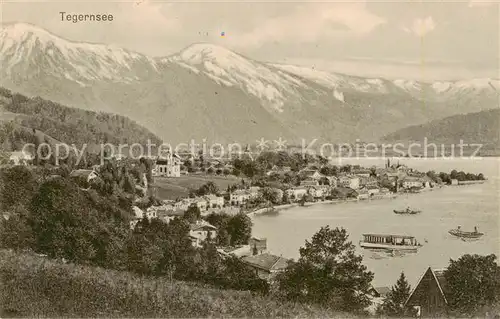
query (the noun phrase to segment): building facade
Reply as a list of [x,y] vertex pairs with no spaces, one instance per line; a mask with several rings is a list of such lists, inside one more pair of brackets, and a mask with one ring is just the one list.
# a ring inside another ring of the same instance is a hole
[[181,174],[180,169],[181,160],[179,156],[175,154],[169,153],[160,158],[156,159],[154,167],[152,171],[153,176],[162,177],[180,177]]
[[405,304],[407,306],[415,309],[419,317],[433,318],[446,317],[448,313],[448,302],[446,297],[447,291],[447,283],[444,274],[444,270],[432,269],[429,267],[423,275],[411,293]]

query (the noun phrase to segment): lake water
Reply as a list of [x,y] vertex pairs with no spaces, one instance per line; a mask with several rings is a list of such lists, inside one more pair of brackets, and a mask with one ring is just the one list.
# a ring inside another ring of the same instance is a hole
[[[456,259],[465,254],[486,254],[495,253],[498,257],[500,252],[499,219],[499,163],[500,158],[484,158],[475,160],[465,159],[430,160],[426,159],[401,159],[400,162],[422,171],[431,170],[449,172],[454,169],[475,173],[483,173],[489,180],[483,184],[463,186],[445,187],[428,192],[417,194],[401,195],[395,199],[388,199],[335,204],[320,204],[307,207],[294,207],[272,216],[261,215],[254,217],[253,235],[267,238],[269,251],[274,254],[296,259],[299,255],[298,250],[320,227],[328,225],[332,228],[341,227],[346,229],[359,254],[363,254],[363,263],[375,273],[374,286],[392,286],[396,281],[401,271],[405,272],[410,284],[415,285],[427,267],[443,268],[448,265],[450,258]],[[418,252],[399,256],[390,256],[384,253],[365,250],[358,246],[363,233],[406,234],[414,236],[424,245]],[[465,230],[473,230],[474,225],[485,234],[479,241],[465,242],[448,234],[449,230],[459,225]],[[343,160],[344,163],[384,167],[384,160]],[[423,211],[418,215],[395,215],[392,209],[403,209],[408,206]]]

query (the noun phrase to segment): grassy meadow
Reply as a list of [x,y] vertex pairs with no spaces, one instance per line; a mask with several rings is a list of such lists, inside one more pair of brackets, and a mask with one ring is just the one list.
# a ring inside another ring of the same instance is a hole
[[234,176],[223,176],[200,174],[194,174],[190,175],[185,175],[178,177],[154,177],[154,183],[157,189],[157,194],[160,199],[169,199],[174,200],[179,197],[187,197],[191,189],[195,190],[210,181],[214,182],[221,191],[227,190],[227,186],[236,184],[241,182],[241,179]]
[[295,317],[320,318],[331,317],[346,318],[351,316],[309,306],[277,301],[271,298],[252,295],[248,292],[215,289],[178,281],[170,281],[164,278],[146,278],[129,273],[93,267],[61,263],[31,254],[0,250],[0,317],[170,317],[183,318],[206,317],[267,317],[290,318]]

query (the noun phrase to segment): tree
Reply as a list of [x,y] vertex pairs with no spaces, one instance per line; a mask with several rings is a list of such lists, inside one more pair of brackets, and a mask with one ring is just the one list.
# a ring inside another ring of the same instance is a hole
[[196,204],[191,204],[188,208],[184,214],[184,219],[185,219],[191,223],[194,223],[201,218],[201,212],[199,208]]
[[279,190],[268,187],[265,187],[260,190],[261,195],[264,200],[273,204],[279,204],[281,200],[280,196],[280,192]]
[[33,232],[34,242],[34,250],[45,253],[50,257],[57,258],[62,258],[79,263],[89,263],[101,266],[119,265],[120,248],[119,248],[124,241],[124,234],[128,234],[129,228],[127,217],[131,212],[120,209],[117,202],[119,198],[111,197],[102,197],[94,191],[82,191],[73,182],[61,178],[49,180],[43,183],[31,202],[28,223]]
[[383,303],[377,311],[381,314],[393,317],[402,317],[408,314],[411,309],[405,307],[405,301],[410,297],[411,288],[403,272],[401,274],[396,284],[392,287],[390,291],[385,298]]
[[496,256],[492,254],[486,256],[465,254],[457,260],[450,260],[450,264],[444,274],[446,280],[448,284],[449,295],[447,295],[448,304],[452,310],[464,315],[476,315],[480,312],[500,302],[500,268],[496,262]]
[[345,229],[331,229],[327,226],[322,228],[313,236],[311,241],[306,241],[305,246],[300,248],[300,257],[298,261],[289,265],[283,273],[278,276],[278,284],[280,292],[288,299],[292,301],[314,303],[331,306],[343,311],[360,312],[371,303],[367,295],[373,276],[362,263],[362,257],[355,254],[355,246],[348,239],[348,235]]
[[319,184],[322,185],[330,185],[330,181],[327,177],[323,177],[319,180]]
[[282,200],[282,204],[289,204],[290,202],[290,196],[289,198],[288,192],[284,191],[283,193]]
[[246,245],[251,237],[252,227],[252,223],[251,219],[245,213],[240,213],[235,215],[229,220],[228,225],[228,231],[230,238],[230,243],[232,246],[239,245]]
[[217,186],[214,182],[210,181],[206,183],[196,190],[195,194],[198,196],[203,196],[211,194],[213,194],[215,195],[219,193],[219,190]]
[[13,166],[15,167],[3,169],[0,173],[0,179],[1,183],[0,188],[0,205],[3,210],[10,210],[12,206],[23,205],[28,205],[35,193],[38,186],[36,180],[34,173],[24,166]]
[[229,221],[232,217],[224,213],[220,214],[212,213],[205,218],[207,222],[216,227],[217,227],[217,235],[216,240],[218,245],[223,246],[228,246],[230,243],[230,237],[228,227]]
[[8,219],[2,219],[0,222],[0,247],[6,248],[10,248],[18,250],[29,249],[33,247],[34,240],[32,230],[28,224],[27,217],[29,213],[24,206],[16,206],[13,213],[10,215]]

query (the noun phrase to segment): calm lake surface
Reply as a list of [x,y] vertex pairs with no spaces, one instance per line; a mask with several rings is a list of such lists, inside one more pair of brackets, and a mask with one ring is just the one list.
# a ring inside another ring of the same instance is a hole
[[[483,184],[464,186],[452,186],[418,194],[401,195],[395,199],[388,199],[335,204],[320,204],[307,207],[295,207],[281,211],[278,215],[268,216],[262,215],[254,217],[254,235],[268,238],[268,250],[274,254],[296,259],[300,256],[298,250],[320,227],[328,225],[332,228],[341,227],[346,229],[359,254],[363,255],[363,263],[375,274],[373,286],[392,286],[396,281],[401,271],[405,272],[410,284],[415,285],[427,267],[442,268],[447,266],[450,258],[455,259],[464,254],[486,254],[495,253],[498,257],[500,252],[499,219],[499,205],[500,187],[499,172],[500,158],[479,158],[473,159],[400,159],[400,163],[422,171],[431,170],[449,172],[453,169],[474,173],[483,173],[489,180]],[[418,252],[397,256],[362,249],[358,246],[363,233],[404,234],[415,236],[423,245]],[[449,230],[459,225],[465,230],[473,230],[475,226],[485,234],[479,241],[465,242],[448,234]],[[364,166],[384,166],[384,160],[378,159],[347,160],[343,158],[342,164],[358,164]],[[418,215],[395,215],[392,209],[403,209],[408,206],[423,211]]]

